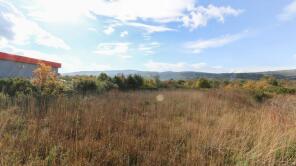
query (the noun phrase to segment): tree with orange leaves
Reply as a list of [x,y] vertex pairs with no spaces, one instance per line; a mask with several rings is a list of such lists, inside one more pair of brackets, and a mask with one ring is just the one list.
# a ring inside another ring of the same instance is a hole
[[37,88],[42,95],[55,95],[61,92],[62,91],[62,87],[61,84],[57,78],[57,74],[52,70],[51,66],[48,66],[43,63],[39,63],[41,64],[38,64],[38,68],[33,72],[33,83]]

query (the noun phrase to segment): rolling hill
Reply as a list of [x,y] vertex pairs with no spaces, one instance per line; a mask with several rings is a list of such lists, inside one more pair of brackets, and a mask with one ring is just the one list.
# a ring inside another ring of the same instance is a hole
[[165,72],[154,72],[148,71],[126,70],[112,70],[110,71],[84,71],[69,73],[65,73],[61,75],[66,76],[97,76],[101,74],[101,73],[105,73],[110,76],[112,77],[119,74],[128,75],[135,74],[150,78],[157,77],[158,77],[162,80],[168,80],[172,79],[177,80],[186,80],[199,78],[220,79],[255,79],[253,80],[259,79],[264,76],[273,76],[279,79],[283,79],[296,80],[296,70],[271,71],[264,72],[250,73],[214,73],[194,72],[190,71],[178,72],[173,72],[169,71]]

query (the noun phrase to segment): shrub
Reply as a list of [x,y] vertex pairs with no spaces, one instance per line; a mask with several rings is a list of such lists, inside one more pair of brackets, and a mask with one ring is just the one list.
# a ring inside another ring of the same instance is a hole
[[252,80],[248,80],[247,82],[246,80],[244,84],[243,82],[243,88],[251,90],[262,90],[272,87],[272,85],[266,80],[262,80],[256,81]]
[[113,83],[117,85],[119,89],[123,90],[127,89],[126,83],[126,79],[124,75],[118,75],[113,78]]
[[261,102],[262,102],[271,97],[270,94],[268,94],[265,92],[261,90],[257,90],[252,92],[253,94],[253,98],[256,100],[254,101]]
[[74,89],[78,92],[83,94],[84,95],[88,93],[95,93],[97,90],[97,85],[95,80],[87,78],[83,79],[81,79],[75,82],[74,85]]
[[279,86],[279,83],[277,79],[271,76],[265,76],[261,78],[260,81],[264,81],[268,83],[270,85],[275,86]]
[[135,89],[133,90],[138,89],[139,89],[143,86],[144,80],[140,75],[129,75],[126,80],[126,85],[127,83],[126,87],[129,89]]
[[178,80],[176,83],[177,88],[187,88],[188,87],[186,81],[184,80]]
[[99,93],[111,90],[111,89],[115,89],[116,87],[116,85],[109,81],[98,81],[96,82],[97,88],[97,92]]
[[40,63],[37,69],[34,71],[33,76],[33,85],[37,88],[39,95],[57,95],[62,93],[64,88],[62,83],[57,77],[56,73],[52,70],[51,66],[48,66],[42,63]]
[[277,161],[286,161],[291,165],[293,165],[293,163],[296,159],[296,143],[291,143],[290,145],[286,145],[288,146],[277,150],[275,154],[275,157]]
[[0,80],[0,90],[1,92],[9,95],[10,96],[16,96],[16,95],[21,93],[25,95],[29,95],[33,93],[35,89],[34,87],[29,80],[18,78],[10,78],[12,79],[8,79]]
[[223,85],[224,83],[224,88],[229,90],[234,89],[241,89],[243,85],[242,86],[242,82],[236,80],[234,81],[224,81]]
[[137,84],[135,78],[131,75],[129,75],[126,80],[128,90],[129,89],[136,89],[137,88]]
[[210,83],[211,87],[214,88],[219,88],[221,84],[221,81],[216,80],[212,80]]
[[102,73],[98,76],[98,80],[101,81],[110,81],[111,83],[111,79],[106,73]]
[[171,79],[172,80],[164,81],[160,84],[161,89],[162,88],[171,89],[175,89],[179,86],[177,86],[177,82],[175,80]]
[[266,91],[271,93],[282,94],[292,94],[296,93],[296,90],[292,88],[278,87],[269,87],[271,88],[267,88]]
[[156,81],[152,79],[145,79],[143,83],[143,88],[146,89],[152,89],[150,90],[154,89],[157,89],[158,88],[157,85]]
[[0,92],[0,105],[1,107],[5,105],[6,105],[8,98],[8,96],[3,93]]
[[140,88],[143,86],[144,82],[144,78],[142,76],[138,75],[134,75],[133,78],[134,76],[135,83],[135,87],[139,89]]
[[199,79],[197,82],[196,81],[195,88],[202,89],[207,88],[205,89],[210,88],[211,88],[211,85],[209,80],[205,79],[201,78],[203,79]]

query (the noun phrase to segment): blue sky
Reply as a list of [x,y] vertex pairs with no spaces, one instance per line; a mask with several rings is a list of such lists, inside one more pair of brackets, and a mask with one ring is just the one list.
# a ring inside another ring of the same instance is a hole
[[128,69],[158,71],[190,71],[213,72],[249,72],[271,70],[296,69],[296,0],[271,0],[267,1],[249,0],[214,0],[210,1],[200,0],[78,0],[0,0],[0,51],[60,62],[64,65],[60,72],[69,72],[87,70],[115,70]]

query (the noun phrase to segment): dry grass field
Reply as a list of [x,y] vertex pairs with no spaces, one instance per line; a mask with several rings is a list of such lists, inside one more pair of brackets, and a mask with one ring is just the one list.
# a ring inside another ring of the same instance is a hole
[[213,90],[204,91],[191,90],[118,92],[114,91],[97,96],[81,97],[60,97],[50,103],[47,112],[42,114],[36,114],[35,99],[23,99],[13,102],[8,99],[1,99],[0,120],[0,165],[127,165],[263,165],[296,165],[296,96],[290,95],[279,95],[261,103],[256,102],[249,94],[243,91],[219,90]]

